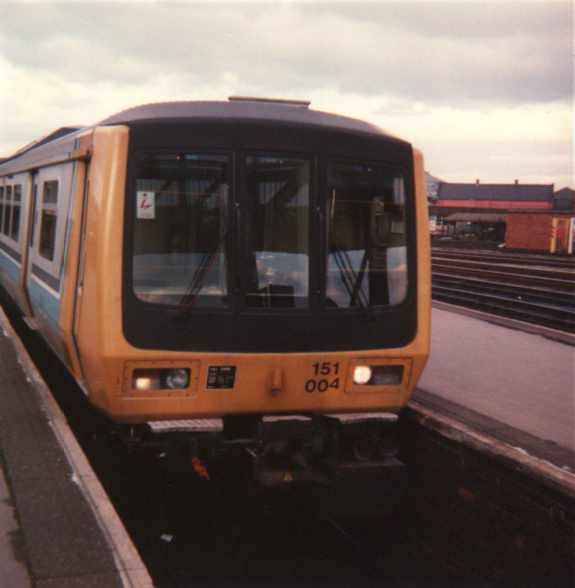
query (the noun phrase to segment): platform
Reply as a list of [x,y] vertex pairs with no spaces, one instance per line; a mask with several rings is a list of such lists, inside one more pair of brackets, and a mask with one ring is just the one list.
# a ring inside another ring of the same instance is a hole
[[5,315],[0,309],[0,587],[23,588],[33,585],[38,588],[96,587],[151,586],[151,580],[134,547],[66,423],[65,419],[46,388],[19,340],[13,333]]
[[568,344],[552,340],[547,337],[474,318],[462,308],[450,313],[444,306],[432,310],[432,326],[431,357],[413,398],[438,412],[447,414],[464,422],[473,422],[475,427],[551,462],[575,471],[575,348]]

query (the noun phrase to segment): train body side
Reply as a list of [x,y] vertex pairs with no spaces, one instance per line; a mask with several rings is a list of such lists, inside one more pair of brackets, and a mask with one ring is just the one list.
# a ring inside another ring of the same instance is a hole
[[[6,234],[0,234],[3,244],[0,262],[0,283],[15,301],[32,326],[36,328],[74,375],[78,375],[77,363],[72,344],[72,320],[68,309],[72,308],[75,294],[70,285],[75,278],[76,249],[79,227],[76,218],[83,194],[85,175],[84,157],[78,148],[83,140],[78,133],[73,133],[8,161],[0,166],[0,184],[6,197],[6,186],[21,186],[19,226],[16,232],[12,218],[12,230],[17,240],[7,238]],[[6,199],[4,199],[3,221],[6,221]]]

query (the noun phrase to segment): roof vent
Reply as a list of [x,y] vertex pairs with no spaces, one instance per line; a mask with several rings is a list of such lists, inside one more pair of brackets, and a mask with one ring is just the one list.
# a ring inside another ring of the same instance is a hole
[[252,102],[269,103],[278,104],[301,107],[308,108],[311,102],[304,100],[279,99],[275,98],[251,97],[243,96],[231,96],[227,99],[230,101],[245,102]]

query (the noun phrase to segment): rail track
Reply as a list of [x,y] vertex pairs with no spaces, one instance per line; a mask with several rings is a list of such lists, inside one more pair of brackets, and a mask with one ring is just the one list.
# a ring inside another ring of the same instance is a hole
[[541,255],[472,250],[459,250],[436,247],[432,249],[432,290],[434,299],[532,323],[571,333],[575,332],[575,260],[571,258],[553,258]]

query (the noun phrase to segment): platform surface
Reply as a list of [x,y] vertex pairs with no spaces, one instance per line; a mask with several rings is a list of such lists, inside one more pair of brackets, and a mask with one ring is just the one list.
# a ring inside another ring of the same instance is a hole
[[31,580],[22,554],[18,546],[20,535],[20,530],[11,496],[2,466],[0,465],[0,587],[13,588],[30,588]]
[[124,586],[117,568],[113,553],[100,525],[76,480],[63,448],[58,441],[37,391],[19,362],[19,357],[9,334],[0,328],[0,456],[2,460],[0,478],[0,584],[2,588],[23,588],[30,585],[40,588],[66,588],[75,586],[108,588]]
[[541,336],[511,329],[457,313],[434,308],[432,314],[431,357],[418,386],[422,399],[428,392],[434,400],[445,399],[451,407],[455,404],[500,422],[541,440],[543,444],[553,445],[571,451],[575,451],[575,347],[554,341]]

